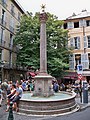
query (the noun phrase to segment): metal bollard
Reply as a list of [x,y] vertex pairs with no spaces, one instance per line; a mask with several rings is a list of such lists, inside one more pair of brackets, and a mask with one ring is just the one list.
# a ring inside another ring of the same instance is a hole
[[83,81],[82,86],[83,84],[83,103],[88,103],[88,85],[87,81]]
[[8,120],[14,120],[12,107],[13,103],[11,101],[10,104],[9,113]]

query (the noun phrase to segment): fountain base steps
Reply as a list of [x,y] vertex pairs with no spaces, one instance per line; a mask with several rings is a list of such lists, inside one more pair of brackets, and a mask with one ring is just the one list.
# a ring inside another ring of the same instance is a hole
[[76,110],[77,104],[74,105],[74,106],[62,109],[54,110],[47,110],[43,111],[42,109],[42,111],[36,110],[31,110],[21,109],[20,107],[19,112],[20,113],[22,113],[32,115],[54,115],[67,113],[73,111],[75,108]]
[[[68,95],[67,94],[71,95],[67,98],[67,95],[66,97],[66,98],[58,99],[60,98],[56,99],[58,98],[53,99],[54,98],[54,95],[52,99],[52,96],[51,95],[50,99],[46,98],[36,98],[35,100],[35,97],[30,97],[33,99],[29,99],[28,97],[28,99],[23,97],[20,101],[19,104],[19,113],[30,115],[52,115],[65,114],[73,111],[77,111],[78,109],[78,107],[75,101],[75,94],[73,95],[70,93],[62,93],[63,94]],[[61,95],[61,92],[60,94]]]

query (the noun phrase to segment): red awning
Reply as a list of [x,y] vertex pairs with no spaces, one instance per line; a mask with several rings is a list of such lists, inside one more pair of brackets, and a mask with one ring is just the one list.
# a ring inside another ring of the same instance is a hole
[[35,73],[33,72],[27,72],[28,76],[29,74],[33,77],[35,77]]

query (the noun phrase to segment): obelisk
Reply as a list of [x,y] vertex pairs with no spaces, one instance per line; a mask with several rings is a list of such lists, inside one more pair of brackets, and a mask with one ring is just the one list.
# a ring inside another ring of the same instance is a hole
[[46,31],[46,27],[47,15],[45,11],[45,5],[42,5],[42,13],[40,13],[40,18],[39,16],[40,22],[40,73],[36,76],[35,77],[35,89],[33,95],[36,96],[41,96],[46,97],[50,96],[54,94],[52,88],[52,81],[53,77],[47,73],[47,46]]

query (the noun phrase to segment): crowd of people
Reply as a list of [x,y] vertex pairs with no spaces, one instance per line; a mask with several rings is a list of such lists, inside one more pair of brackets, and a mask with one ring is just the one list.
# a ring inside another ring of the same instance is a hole
[[18,112],[19,111],[18,107],[19,101],[21,98],[24,91],[28,91],[32,92],[34,89],[34,80],[29,80],[31,79],[27,80],[22,80],[18,81],[17,79],[17,81],[13,83],[12,81],[5,80],[4,82],[0,84],[0,108],[2,104],[2,100],[4,99],[7,100],[6,103],[7,101],[7,105],[6,112],[10,111],[9,110],[10,102],[14,103],[13,104],[13,110],[17,111]]
[[[30,79],[26,80],[25,79],[23,80],[17,81],[13,83],[12,81],[4,80],[4,82],[0,84],[0,108],[2,104],[2,101],[3,99],[7,100],[7,107],[6,112],[9,111],[10,102],[14,103],[13,104],[13,110],[17,111],[17,112],[19,111],[18,106],[20,98],[21,99],[23,92],[27,91],[31,92],[34,91],[35,86],[35,82],[34,79]],[[75,81],[74,83],[69,82],[67,85],[62,82],[61,81],[60,85],[56,79],[54,82],[52,80],[52,85],[54,92],[63,91],[69,91],[69,92],[73,91],[80,95],[81,91],[80,87],[81,89],[80,83],[79,81]]]
[[[77,80],[76,80],[73,82],[69,81],[68,84],[64,84],[63,82],[59,83],[58,83],[56,79],[53,84],[53,90],[56,92],[61,91],[65,91],[69,92],[74,91],[75,92],[77,96],[81,96],[81,92],[83,91],[83,87],[81,81]],[[87,82],[88,91],[90,91],[90,80],[89,83]]]

